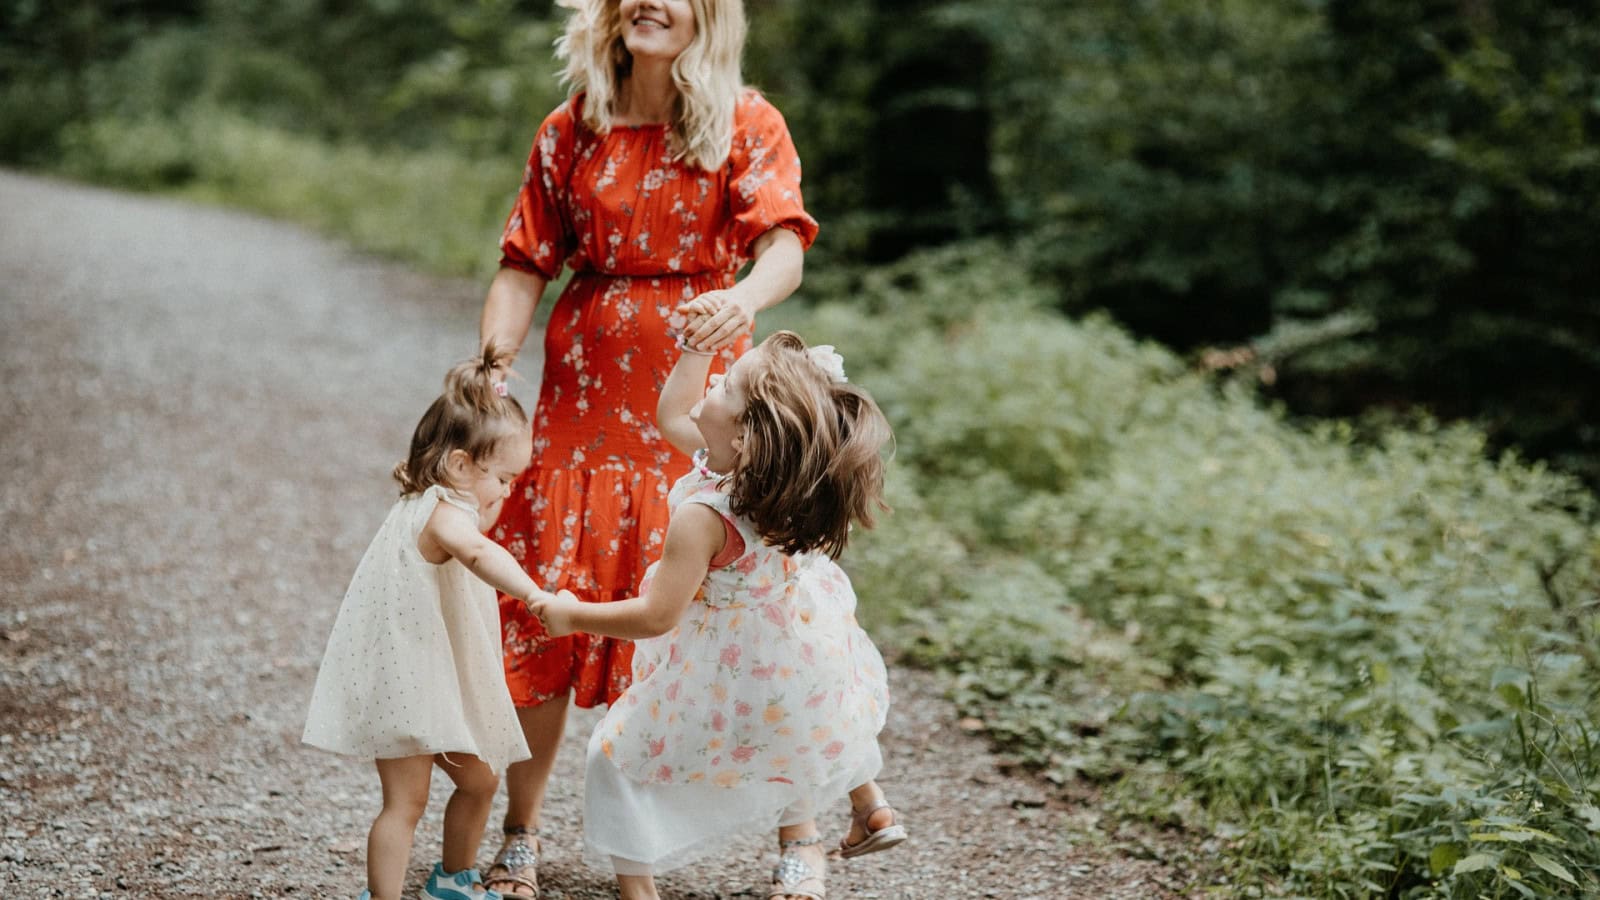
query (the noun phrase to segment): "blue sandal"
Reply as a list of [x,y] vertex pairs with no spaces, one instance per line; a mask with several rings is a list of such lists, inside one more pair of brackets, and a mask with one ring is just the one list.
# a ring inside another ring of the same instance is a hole
[[485,888],[477,870],[473,868],[466,869],[453,873],[446,873],[441,862],[436,864],[420,896],[424,900],[503,900],[502,895]]

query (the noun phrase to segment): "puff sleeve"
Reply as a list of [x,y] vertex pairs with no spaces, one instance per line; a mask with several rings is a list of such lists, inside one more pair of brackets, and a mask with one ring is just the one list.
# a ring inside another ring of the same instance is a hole
[[759,93],[751,91],[742,98],[736,110],[735,130],[729,156],[729,200],[732,216],[731,240],[734,251],[745,257],[751,256],[752,244],[762,235],[774,227],[785,227],[800,237],[803,248],[809,248],[818,233],[818,223],[805,211],[800,187],[801,163],[781,113]]
[[570,99],[558,107],[544,120],[535,137],[525,169],[523,182],[507,220],[500,242],[501,266],[514,268],[555,280],[574,245],[573,233],[563,212],[565,196],[576,144],[576,130],[580,124]]

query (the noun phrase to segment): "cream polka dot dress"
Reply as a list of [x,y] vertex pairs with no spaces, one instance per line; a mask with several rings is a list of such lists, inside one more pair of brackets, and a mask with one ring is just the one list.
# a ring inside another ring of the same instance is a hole
[[416,546],[418,536],[440,501],[479,514],[473,499],[437,485],[420,494],[402,498],[393,507],[360,562],[340,607],[315,685],[302,741],[338,754],[373,759],[440,753],[473,754],[498,772],[529,755],[505,681],[501,660],[498,608],[494,591],[454,559],[438,566],[423,559]]

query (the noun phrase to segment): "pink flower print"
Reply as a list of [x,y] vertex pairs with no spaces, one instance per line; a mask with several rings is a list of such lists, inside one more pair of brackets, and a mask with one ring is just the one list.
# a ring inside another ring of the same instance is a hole
[[805,703],[806,708],[811,709],[815,709],[821,706],[826,697],[826,691],[818,692],[808,697]]
[[815,650],[814,645],[809,642],[806,642],[801,645],[800,654],[802,659],[807,665],[815,665]]
[[788,778],[780,776],[773,776],[766,779],[770,783],[795,784],[792,780]]
[[736,667],[739,662],[741,654],[741,648],[735,644],[728,644],[721,652],[719,659],[721,664],[730,667]]
[[753,710],[751,705],[743,701],[736,701],[735,706],[735,712],[736,716],[743,717],[750,715]]
[[735,567],[738,572],[742,574],[748,575],[756,569],[757,565],[757,559],[756,554],[752,552],[745,555],[736,562]]
[[672,779],[672,768],[667,765],[663,765],[656,771],[656,780],[660,782],[670,782]]
[[781,627],[787,624],[787,615],[785,610],[780,604],[774,603],[769,603],[760,607],[760,611],[763,617],[773,624]]
[[664,737],[659,739],[649,741],[649,754],[651,758],[659,756],[664,752],[666,744],[666,740]]
[[717,732],[721,732],[725,730],[727,720],[721,711],[717,710],[712,713],[711,720],[712,729]]
[[836,760],[843,751],[845,746],[842,741],[835,740],[822,749],[822,755],[827,759],[831,761]]
[[734,749],[730,754],[736,762],[743,763],[750,761],[756,755],[756,748],[749,745],[742,745]]
[[681,680],[676,680],[665,690],[665,696],[668,701],[676,702],[678,698],[682,684]]
[[720,765],[721,761],[721,756],[720,755],[713,757],[710,763],[711,767],[716,767]]
[[681,646],[674,642],[670,647],[668,652],[669,658],[669,665],[677,665],[683,660]]
[[752,667],[751,673],[757,680],[770,680],[776,672],[777,667],[777,663],[772,663],[764,667]]

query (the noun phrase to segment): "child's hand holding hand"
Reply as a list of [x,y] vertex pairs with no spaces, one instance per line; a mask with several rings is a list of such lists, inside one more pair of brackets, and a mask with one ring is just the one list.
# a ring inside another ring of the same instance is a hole
[[538,592],[527,601],[528,610],[538,618],[551,637],[560,637],[578,631],[573,622],[573,616],[581,607],[581,602],[569,591],[563,590],[555,594],[542,591]]

